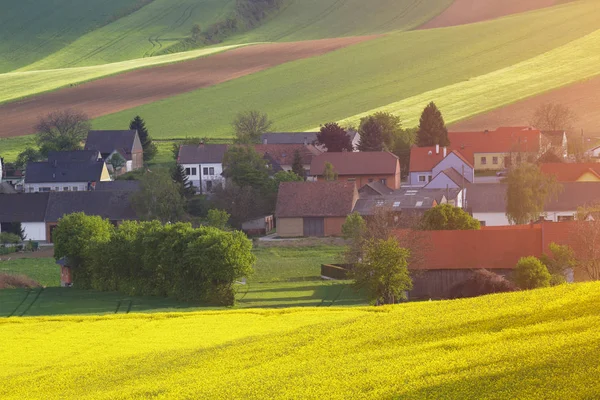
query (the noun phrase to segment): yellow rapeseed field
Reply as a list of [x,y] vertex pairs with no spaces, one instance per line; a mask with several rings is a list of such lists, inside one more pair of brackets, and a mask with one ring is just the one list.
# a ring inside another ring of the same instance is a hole
[[600,397],[600,283],[587,283],[534,291],[496,295],[467,300],[416,303],[378,308],[294,309],[84,317],[13,318],[0,320],[0,399],[140,399],[144,398],[229,399],[360,399],[364,398],[439,399],[592,399]]

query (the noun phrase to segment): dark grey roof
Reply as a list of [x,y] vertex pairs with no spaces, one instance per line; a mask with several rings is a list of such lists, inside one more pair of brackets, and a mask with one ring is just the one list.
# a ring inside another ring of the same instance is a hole
[[55,183],[78,182],[91,182],[100,180],[104,165],[104,161],[98,161],[94,162],[66,162],[60,163],[38,162],[27,163],[25,178],[25,183]]
[[16,189],[8,182],[0,182],[0,194],[12,194],[17,193]]
[[65,215],[76,212],[83,212],[87,215],[92,215],[116,221],[138,219],[131,206],[130,197],[132,192],[118,191],[89,191],[87,192],[53,192],[49,193],[48,204],[46,211],[45,220],[48,222],[56,222]]
[[229,146],[222,144],[202,144],[200,145],[184,145],[180,146],[178,161],[181,164],[219,163],[222,163],[225,154]]
[[133,152],[142,150],[140,139],[136,130],[93,130],[88,133],[85,148],[87,150],[96,150],[103,154],[107,154],[111,153],[115,150],[124,150],[128,157]]
[[[598,203],[600,200],[600,182],[563,182],[561,191],[556,198],[548,202],[545,208],[546,212],[559,211],[576,211],[578,208]],[[468,206],[472,211],[477,213],[492,212],[505,212],[506,208],[506,184],[473,184],[468,187],[467,196]]]
[[277,133],[266,133],[261,136],[261,143],[265,144],[313,144],[317,139],[317,132],[281,132]]
[[442,171],[442,172],[457,185],[461,187],[465,186],[468,182],[456,169],[452,168],[448,168]]
[[436,189],[414,188],[401,188],[390,194],[384,195],[363,196],[356,203],[354,210],[362,215],[372,215],[377,207],[386,207],[394,211],[401,211],[407,209],[428,209],[433,207],[435,203],[439,204],[444,198],[451,200],[456,199],[461,190],[459,189]]
[[52,151],[48,153],[48,163],[56,162],[60,163],[67,162],[94,162],[98,160],[99,156],[98,151],[92,150],[81,150],[77,151]]
[[376,181],[368,183],[359,189],[359,194],[369,196],[372,195],[384,195],[393,193],[393,190],[384,184],[379,181]]
[[139,190],[140,186],[140,182],[135,180],[118,180],[114,181],[96,182],[95,191],[127,191],[131,192]]
[[18,194],[0,194],[0,222],[6,223],[17,222],[44,222],[45,215],[49,196],[49,193],[20,193]]

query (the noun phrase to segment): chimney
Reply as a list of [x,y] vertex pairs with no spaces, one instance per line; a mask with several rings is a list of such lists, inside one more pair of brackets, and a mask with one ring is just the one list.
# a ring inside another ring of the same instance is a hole
[[443,157],[445,158],[447,155],[447,148],[445,145],[443,148]]
[[440,151],[440,147],[439,144],[436,144],[436,155],[438,155]]

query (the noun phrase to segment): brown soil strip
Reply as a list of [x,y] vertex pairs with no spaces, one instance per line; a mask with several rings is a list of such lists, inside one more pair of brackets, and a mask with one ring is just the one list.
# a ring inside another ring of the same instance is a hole
[[137,70],[85,83],[74,87],[66,88],[11,103],[0,105],[0,137],[20,136],[34,133],[33,127],[39,117],[57,109],[75,108],[84,112],[94,118],[146,104],[194,90],[211,86],[273,67],[291,61],[317,56],[374,38],[378,36],[363,36],[284,43],[259,44],[236,49],[206,57],[174,64]]
[[535,110],[542,104],[551,103],[567,105],[577,116],[574,127],[579,132],[583,129],[586,134],[600,134],[600,95],[600,76],[588,80],[570,85],[505,106],[460,122],[451,125],[450,129],[457,131],[464,131],[488,129],[494,129],[500,126],[517,126],[530,124]]
[[558,0],[455,0],[443,13],[423,25],[418,29],[428,29],[460,25],[478,22],[497,18],[508,15],[529,11],[554,5],[558,3]]

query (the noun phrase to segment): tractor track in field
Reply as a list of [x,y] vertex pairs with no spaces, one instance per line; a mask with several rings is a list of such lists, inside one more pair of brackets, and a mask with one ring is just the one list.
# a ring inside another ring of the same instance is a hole
[[209,56],[167,65],[135,70],[28,98],[0,105],[0,137],[15,137],[34,133],[34,127],[39,117],[55,110],[71,108],[85,112],[90,118],[96,118],[199,89],[208,87],[274,67],[289,62],[321,55],[355,44],[376,38],[382,35],[365,36],[315,40],[295,42],[259,44],[238,48]]

